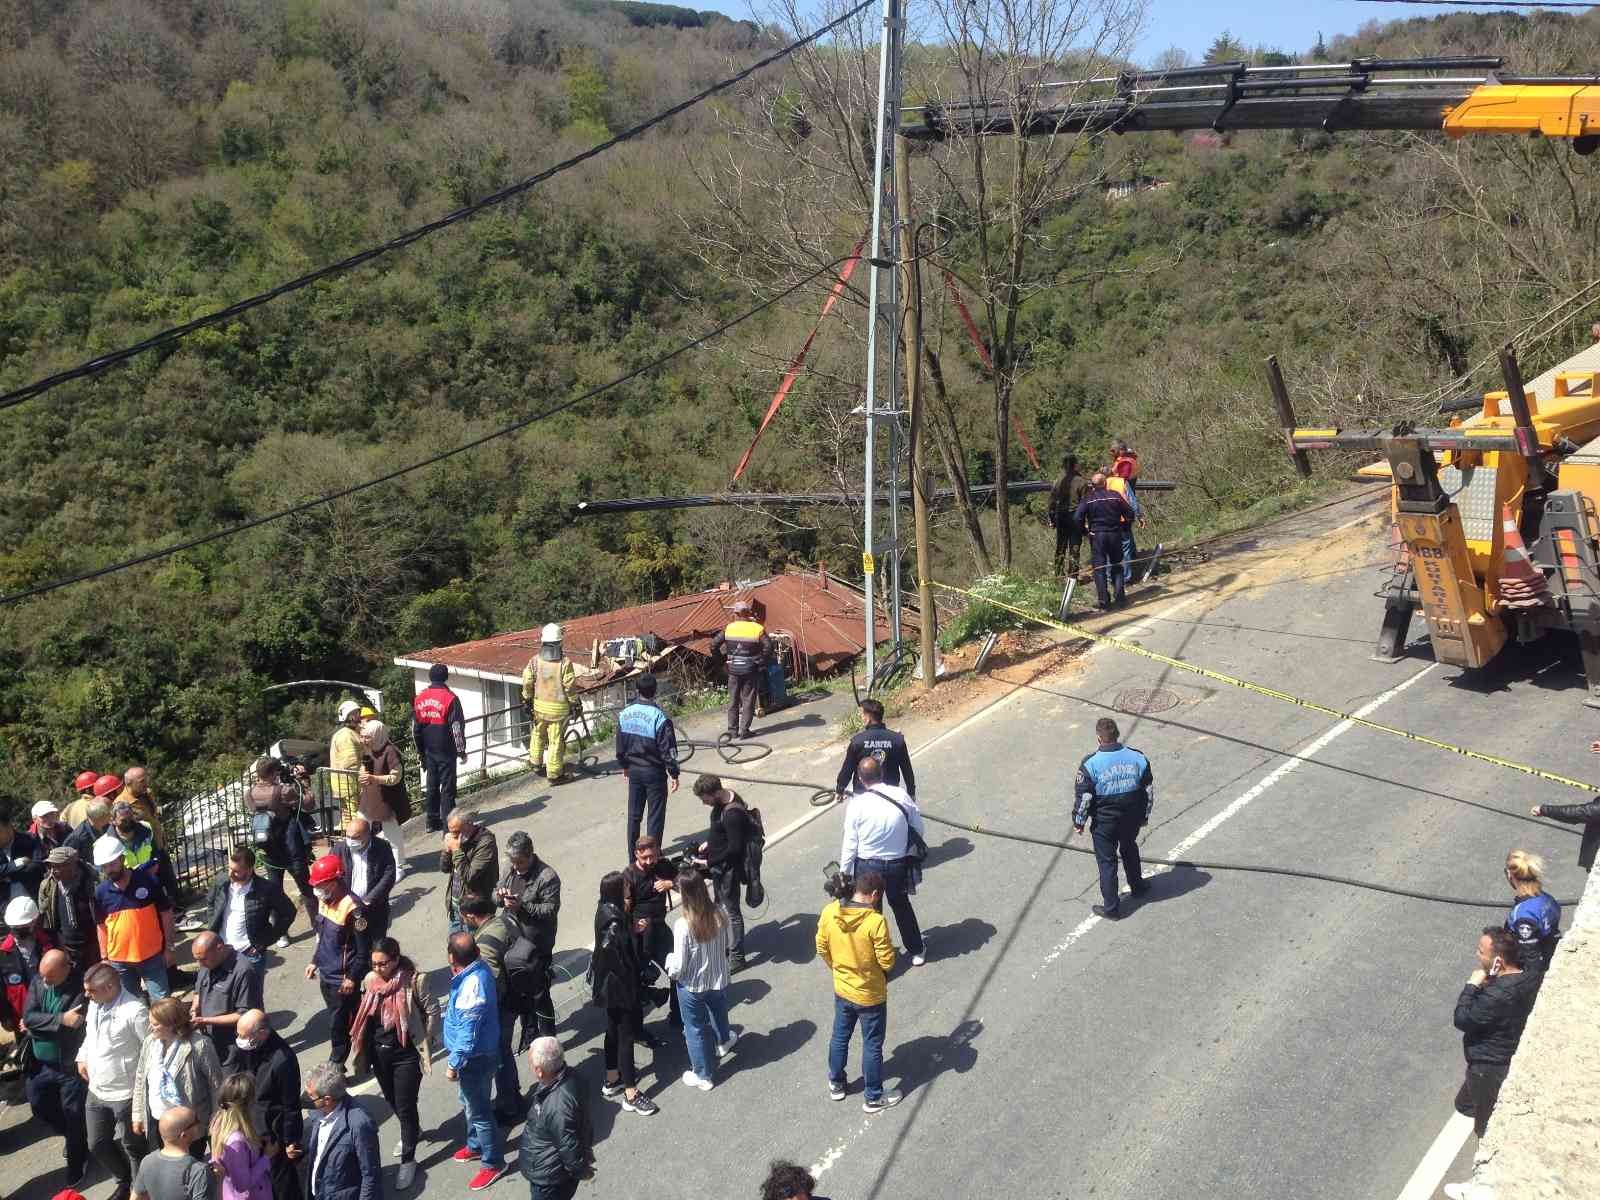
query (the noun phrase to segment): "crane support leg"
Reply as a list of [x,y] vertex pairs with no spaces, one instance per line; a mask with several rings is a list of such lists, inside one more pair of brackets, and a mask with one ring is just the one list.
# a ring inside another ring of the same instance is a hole
[[1410,570],[1394,582],[1385,596],[1385,611],[1376,646],[1372,658],[1377,661],[1392,663],[1402,659],[1411,621],[1416,607],[1414,574]]

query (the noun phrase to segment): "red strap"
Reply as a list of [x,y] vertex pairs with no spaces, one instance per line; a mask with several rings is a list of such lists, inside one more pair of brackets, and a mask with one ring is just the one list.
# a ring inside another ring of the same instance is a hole
[[[944,278],[948,294],[954,303],[976,351],[986,367],[993,371],[992,358],[976,324],[962,298],[951,273],[945,269]],[[1011,412],[1010,417],[1013,430],[1036,472],[1042,470],[1038,455],[1029,442],[1015,414]]]
[[788,368],[750,445],[740,459],[732,478],[732,483],[737,483],[747,467],[754,451],[765,430],[778,411],[797,378],[820,327],[842,294],[858,262],[865,242],[864,238],[856,244],[850,257],[846,260],[813,328]]

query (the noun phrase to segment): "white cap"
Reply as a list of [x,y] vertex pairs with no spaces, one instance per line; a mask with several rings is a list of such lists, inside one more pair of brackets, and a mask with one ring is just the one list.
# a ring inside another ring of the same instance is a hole
[[361,706],[356,702],[352,700],[346,700],[337,708],[337,718],[340,722],[344,722],[348,720],[350,716],[359,713]]
[[560,624],[550,623],[543,627],[541,638],[541,643],[560,643],[562,639],[562,630]]
[[14,928],[24,928],[30,926],[40,916],[40,911],[35,901],[27,896],[19,896],[12,899],[6,907],[4,915],[5,925]]
[[123,857],[124,851],[122,843],[116,837],[105,835],[96,840],[93,846],[93,862],[96,867],[104,866]]
[[48,814],[59,814],[60,809],[54,802],[47,800],[40,800],[34,804],[31,810],[32,817],[36,819]]

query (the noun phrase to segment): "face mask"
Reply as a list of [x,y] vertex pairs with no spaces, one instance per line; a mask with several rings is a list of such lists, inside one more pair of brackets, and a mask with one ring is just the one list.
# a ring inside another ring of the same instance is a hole
[[252,1051],[257,1048],[257,1044],[248,1039],[241,1037],[236,1037],[235,1041],[236,1047],[242,1051]]
[[333,896],[331,889],[319,887],[315,889],[315,893],[320,902],[326,904],[332,902]]
[[353,850],[364,851],[369,847],[371,838],[361,839],[363,840],[346,839]]

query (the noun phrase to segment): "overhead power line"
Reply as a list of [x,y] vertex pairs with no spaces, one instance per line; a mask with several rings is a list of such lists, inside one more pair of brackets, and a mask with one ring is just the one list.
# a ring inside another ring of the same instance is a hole
[[584,403],[652,371],[701,346],[773,306],[836,268],[846,260],[842,257],[824,265],[773,296],[703,334],[641,366],[570,399],[554,405],[454,447],[372,478],[264,515],[159,549],[135,556],[99,568],[59,578],[0,597],[0,606],[7,606],[189,551],[310,510],[379,486],[477,448]]
[[160,332],[130,346],[90,360],[0,395],[0,410],[11,408],[72,380],[94,376],[150,350],[175,343],[193,332],[227,321],[246,312],[326,278],[345,273],[526,192],[556,176],[633,139],[809,45],[870,7],[876,0],[867,0],[806,36],[613,137],[544,170],[426,224],[402,233],[390,240],[211,313]]

